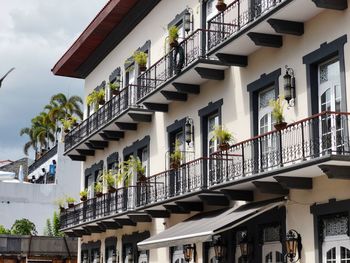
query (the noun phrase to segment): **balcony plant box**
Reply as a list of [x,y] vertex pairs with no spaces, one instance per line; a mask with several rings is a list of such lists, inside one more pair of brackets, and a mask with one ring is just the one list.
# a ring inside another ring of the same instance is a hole
[[148,54],[144,52],[140,51],[138,51],[134,53],[133,57],[135,61],[139,66],[139,70],[142,72],[146,71],[147,69],[146,65],[147,65],[148,58]]
[[81,191],[80,194],[80,200],[83,202],[87,201],[87,197],[88,193],[87,189],[85,189]]
[[112,94],[116,96],[117,95],[120,93],[120,84],[117,82],[112,82],[114,83],[109,83],[109,86]]
[[219,149],[222,151],[227,151],[230,147],[230,143],[233,139],[233,136],[231,132],[225,129],[222,125],[217,125],[219,126],[216,126],[213,132],[213,137],[210,139],[214,142],[216,142],[216,140],[219,144]]
[[280,131],[286,128],[287,127],[287,123],[284,120],[284,109],[285,103],[284,98],[283,96],[279,96],[277,99],[269,101],[269,105],[272,109],[272,116],[275,121],[275,122],[274,126],[276,130]]
[[71,197],[67,197],[66,199],[67,205],[68,203],[68,208],[73,208],[74,206],[75,199]]
[[170,168],[175,170],[179,169],[181,165],[181,161],[183,160],[183,154],[180,149],[180,146],[181,144],[179,140],[176,140],[175,143],[174,147],[174,151],[170,154]]
[[218,0],[216,6],[217,10],[221,12],[225,11],[227,7],[227,6],[224,1],[225,0]]
[[102,190],[103,192],[103,187],[101,182],[97,182],[96,184],[95,182],[95,186],[94,188],[96,197],[102,197],[103,193]]
[[178,46],[178,31],[179,31],[178,27],[174,26],[171,26],[168,30],[168,38],[169,46],[172,48],[174,48]]

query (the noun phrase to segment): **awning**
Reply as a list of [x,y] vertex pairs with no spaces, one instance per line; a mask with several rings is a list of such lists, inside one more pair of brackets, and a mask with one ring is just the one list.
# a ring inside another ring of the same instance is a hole
[[237,208],[233,208],[226,210],[217,210],[213,212],[201,213],[194,216],[165,230],[162,232],[143,241],[138,243],[139,250],[146,250],[164,247],[169,247],[211,241],[213,236],[219,233],[233,228],[259,215],[276,207],[284,204],[284,200],[275,200],[266,201],[247,204]]

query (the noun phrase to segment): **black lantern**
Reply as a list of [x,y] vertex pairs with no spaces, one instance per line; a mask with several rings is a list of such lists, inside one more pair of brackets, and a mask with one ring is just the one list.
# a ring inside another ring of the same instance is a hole
[[131,247],[128,252],[127,259],[128,262],[131,263],[133,262],[133,255]]
[[220,262],[223,259],[225,251],[225,247],[222,240],[221,236],[216,236],[218,237],[214,237],[213,244],[215,255],[216,260]]
[[294,106],[295,94],[295,80],[294,71],[293,69],[286,66],[286,73],[283,78],[284,78],[284,96],[290,106]]
[[298,232],[293,229],[291,230],[289,230],[286,236],[286,248],[287,252],[286,256],[289,260],[289,262],[296,262],[300,260],[301,256],[302,245],[301,240],[301,236]]
[[247,260],[249,256],[249,251],[250,253],[249,249],[250,243],[249,245],[247,234],[243,234],[242,237],[241,241],[239,243],[240,248],[241,252],[241,256],[246,260]]
[[191,118],[187,117],[185,125],[185,141],[188,145],[189,144],[192,142],[192,128],[193,120]]
[[192,9],[188,7],[187,8],[185,11],[184,16],[184,29],[186,33],[189,33],[190,32],[192,28],[192,24],[191,20],[192,16]]
[[184,258],[186,262],[190,262],[192,260],[195,249],[195,246],[188,245],[184,245],[183,248]]

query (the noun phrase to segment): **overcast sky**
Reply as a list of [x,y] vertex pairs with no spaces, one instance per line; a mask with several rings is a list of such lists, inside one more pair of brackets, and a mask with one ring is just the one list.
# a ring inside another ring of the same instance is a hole
[[38,114],[53,94],[61,92],[71,95],[83,95],[83,81],[75,79],[54,76],[51,72],[52,67],[70,46],[108,0],[0,0],[0,77],[12,67],[16,68],[4,81],[0,90],[0,160],[9,159],[14,160],[24,157],[23,146],[28,139],[24,136],[19,137],[19,130],[30,125],[31,118]]

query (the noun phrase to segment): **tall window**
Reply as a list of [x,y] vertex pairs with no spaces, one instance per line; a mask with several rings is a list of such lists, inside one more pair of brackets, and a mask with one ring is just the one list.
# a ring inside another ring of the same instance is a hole
[[280,226],[278,225],[276,226],[270,226],[264,227],[263,232],[263,242],[262,250],[263,262],[266,263],[283,263],[284,259],[282,253],[282,245],[280,241]]
[[183,247],[182,246],[178,246],[174,248],[172,249],[174,249],[172,255],[172,261],[170,262],[175,263],[185,263],[183,251]]
[[215,6],[217,1],[215,0],[208,0],[206,3],[206,15],[207,21],[208,21],[215,16],[218,12]]
[[218,113],[216,113],[209,116],[208,115],[207,130],[208,137],[207,135],[207,140],[208,150],[207,148],[208,155],[209,155],[217,151],[219,142],[213,137],[213,132],[215,129],[219,124],[219,117]]

